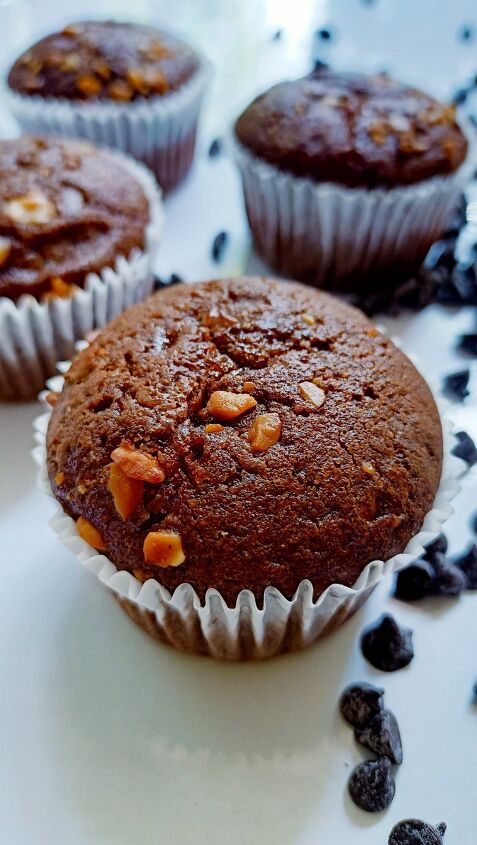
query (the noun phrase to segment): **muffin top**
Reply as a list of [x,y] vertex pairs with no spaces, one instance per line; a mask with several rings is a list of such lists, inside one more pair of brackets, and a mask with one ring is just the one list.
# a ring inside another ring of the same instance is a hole
[[310,578],[316,596],[334,582],[352,586],[365,565],[373,559],[386,559],[403,550],[430,508],[440,479],[442,446],[439,416],[429,389],[410,361],[373,327],[361,312],[317,290],[263,278],[242,278],[171,287],[113,320],[74,360],[52,412],[47,435],[48,471],[54,495],[77,523],[80,534],[117,564],[143,580],[155,578],[170,590],[188,581],[203,599],[207,588],[216,587],[231,605],[242,588],[250,588],[260,602],[266,585],[276,586],[290,599],[302,579]]
[[371,76],[321,71],[301,79],[280,83],[255,99],[236,121],[235,129],[238,140],[254,154],[279,168],[314,180],[339,183],[352,187],[394,186],[415,183],[428,178],[453,172],[464,161],[467,150],[467,140],[456,120],[454,106],[442,104],[419,90],[405,86],[384,75]]
[[83,100],[109,100],[117,102],[128,102],[142,97],[163,96],[175,91],[187,81],[198,68],[198,55],[178,38],[146,26],[112,21],[84,21],[69,25],[59,32],[49,35],[32,46],[15,61],[8,75],[8,84],[11,89],[23,94]]
[[24,136],[19,139],[0,141],[0,295],[15,299],[28,292],[38,298],[44,295],[71,295],[74,285],[82,286],[88,272],[98,272],[109,266],[113,266],[118,255],[127,256],[134,247],[143,247],[146,227],[149,220],[149,203],[141,186],[130,172],[108,152],[98,150],[86,142]]

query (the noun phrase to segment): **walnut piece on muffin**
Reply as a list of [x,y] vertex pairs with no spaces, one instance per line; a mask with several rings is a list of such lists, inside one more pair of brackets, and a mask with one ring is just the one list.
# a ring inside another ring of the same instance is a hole
[[327,71],[320,71],[301,79],[279,83],[255,99],[238,118],[235,127],[236,136],[241,144],[258,158],[295,175],[308,177],[317,182],[331,182],[353,187],[391,187],[417,183],[425,179],[454,172],[465,159],[468,143],[456,119],[455,107],[440,102],[419,90],[404,85],[383,74],[375,76]]
[[260,604],[265,587],[272,584],[290,599],[303,579],[311,579],[316,597],[331,584],[353,585],[366,564],[373,559],[386,559],[403,550],[420,527],[433,502],[441,475],[442,435],[438,413],[430,390],[410,361],[357,310],[321,292],[297,284],[261,278],[237,278],[167,288],[114,320],[74,359],[61,394],[53,408],[47,434],[48,473],[54,494],[69,515],[87,522],[87,532],[118,567],[140,575],[140,579],[156,578],[172,592],[180,583],[190,583],[202,599],[208,588],[216,587],[230,605],[243,588],[251,589]]
[[88,273],[101,271],[107,267],[114,267],[117,256],[128,256],[134,248],[142,248],[145,244],[145,232],[149,219],[149,202],[140,184],[121,163],[106,151],[99,150],[85,142],[24,136],[18,139],[0,141],[0,295],[15,300],[27,293],[38,298],[67,297],[84,284]]
[[109,20],[75,22],[35,43],[15,61],[8,75],[8,86],[19,94],[40,95],[45,98],[65,98],[75,100],[101,100],[122,103],[155,96],[163,97],[179,89],[197,70],[199,62],[196,53],[178,38],[146,26]]

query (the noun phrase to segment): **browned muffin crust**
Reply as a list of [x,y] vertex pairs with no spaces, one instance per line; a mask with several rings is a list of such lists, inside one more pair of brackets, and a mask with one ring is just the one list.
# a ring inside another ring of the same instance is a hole
[[[403,550],[431,507],[441,474],[442,442],[439,417],[429,389],[409,360],[358,311],[326,294],[299,285],[252,277],[179,286],[163,291],[115,319],[71,364],[65,387],[53,409],[47,435],[48,473],[55,496],[72,518],[84,517],[80,527],[84,537],[93,528],[93,540],[119,568],[131,571],[142,580],[154,576],[170,590],[188,581],[203,598],[208,587],[216,587],[231,605],[242,588],[249,588],[260,601],[266,585],[274,585],[290,598],[303,578],[311,579],[317,596],[332,583],[352,585],[369,560],[389,557]],[[136,483],[118,493],[117,469],[113,469],[113,490],[123,511],[135,510],[127,519],[119,515],[111,489],[111,466],[132,469],[123,461],[132,457]],[[169,566],[145,562],[145,554],[155,556],[157,534],[171,538]],[[152,481],[137,487],[146,474]]]
[[294,81],[279,83],[255,99],[237,120],[235,129],[238,140],[254,154],[281,169],[315,180],[367,187],[412,184],[437,175],[444,175],[455,171],[466,157],[467,141],[456,119],[454,106],[442,104],[419,90],[402,85],[385,75],[370,76],[322,71],[316,74]]
[[84,21],[68,25],[61,31],[50,35],[33,45],[16,60],[9,72],[8,83],[10,88],[22,94],[83,100],[110,100],[118,102],[128,102],[142,97],[163,96],[179,89],[198,69],[198,58],[195,52],[180,40],[170,35],[148,27],[130,23],[120,23],[113,21]]
[[72,285],[83,286],[87,274],[112,266],[119,255],[128,255],[134,247],[143,247],[146,227],[149,219],[149,204],[143,189],[134,177],[107,152],[98,150],[87,143],[25,136],[19,139],[0,141],[0,295],[15,299],[28,292],[38,298],[45,294],[68,295]]

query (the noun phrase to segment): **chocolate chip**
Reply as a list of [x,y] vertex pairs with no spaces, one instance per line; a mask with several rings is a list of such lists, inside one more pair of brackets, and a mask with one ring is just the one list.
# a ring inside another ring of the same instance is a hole
[[339,704],[340,711],[345,720],[355,727],[364,727],[373,717],[379,713],[382,707],[382,697],[384,694],[384,690],[365,682],[357,684],[353,684],[346,687],[341,696]]
[[467,585],[467,579],[462,570],[446,559],[443,554],[437,553],[433,559],[432,564],[436,574],[432,584],[433,593],[437,596],[456,596],[466,589]]
[[432,561],[436,554],[446,554],[448,547],[448,543],[447,538],[445,534],[441,533],[432,541],[425,546],[425,551],[423,557],[425,560]]
[[221,259],[228,242],[229,237],[227,232],[221,230],[215,237],[213,241],[212,248],[212,257],[214,261],[219,262]]
[[386,757],[393,763],[400,765],[403,760],[403,756],[402,743],[398,724],[394,715],[391,711],[384,710],[374,716],[369,723],[362,728],[355,728],[354,734],[356,741],[375,753],[379,757]]
[[460,352],[477,358],[477,333],[468,333],[460,336],[458,340],[457,349]]
[[470,590],[477,590],[477,544],[472,544],[466,552],[458,558],[454,560],[454,566],[458,568],[465,576],[466,580],[466,588]]
[[452,454],[464,460],[469,466],[473,466],[477,461],[477,449],[474,442],[467,432],[462,431],[455,434],[458,441],[457,445],[451,450]]
[[368,812],[379,812],[387,808],[393,800],[395,792],[395,784],[391,769],[391,763],[386,757],[375,761],[364,761],[353,770],[348,781],[348,789],[352,800],[359,808]]
[[459,40],[467,42],[473,39],[474,33],[473,29],[470,25],[466,24],[461,27],[458,33],[458,38]]
[[271,42],[276,42],[282,39],[283,31],[280,29],[278,29],[273,35],[271,40],[273,41]]
[[433,568],[426,560],[416,560],[407,567],[398,572],[396,579],[394,596],[404,601],[417,601],[429,595],[432,589],[432,585],[435,575]]
[[334,37],[332,31],[328,28],[323,28],[318,30],[317,30],[315,34],[317,38],[327,41],[332,39]]
[[451,98],[451,102],[456,105],[463,104],[466,100],[468,95],[468,91],[464,88],[460,88],[453,94]]
[[408,665],[413,658],[414,654],[412,642],[412,630],[400,626],[390,614],[384,614],[377,622],[367,628],[361,636],[361,647],[364,657],[374,666],[383,671],[390,672],[398,670]]
[[217,138],[212,141],[209,148],[208,153],[209,158],[215,158],[219,156],[222,152],[222,142],[220,138]]
[[182,283],[183,281],[182,277],[179,274],[175,273],[171,273],[169,280],[169,285],[172,285]]
[[316,59],[313,61],[312,74],[319,73],[322,71],[328,70],[330,66],[325,62],[322,61],[322,60]]
[[443,382],[443,391],[449,398],[461,401],[470,394],[467,388],[471,372],[467,369],[446,375]]
[[441,823],[435,827],[423,821],[416,819],[407,819],[397,823],[393,828],[389,836],[388,845],[443,845],[443,837],[445,833],[446,827],[445,823]]

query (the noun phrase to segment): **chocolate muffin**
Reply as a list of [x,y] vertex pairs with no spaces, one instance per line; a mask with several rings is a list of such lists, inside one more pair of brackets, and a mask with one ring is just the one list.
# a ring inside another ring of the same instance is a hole
[[236,157],[242,174],[246,209],[256,248],[269,264],[284,274],[321,286],[354,290],[388,286],[412,274],[423,260],[432,243],[441,235],[472,171],[467,140],[456,118],[455,107],[441,103],[419,90],[405,86],[384,75],[370,76],[322,71],[307,77],[276,85],[253,101],[235,123]]
[[198,69],[198,56],[191,48],[172,35],[138,24],[109,21],[85,21],[68,25],[60,31],[49,35],[33,45],[15,61],[8,75],[8,86],[20,94],[38,94],[45,98],[65,98],[77,100],[109,100],[117,102],[129,102],[136,99],[167,95],[179,89]]
[[438,413],[429,389],[410,361],[358,311],[330,296],[300,285],[261,278],[241,278],[179,286],[164,290],[115,319],[74,359],[61,394],[56,395],[47,433],[47,465],[52,490],[65,511],[77,521],[78,532],[92,547],[105,552],[118,568],[127,570],[143,581],[153,577],[170,590],[189,582],[201,598],[214,586],[231,606],[242,589],[249,588],[260,603],[269,584],[291,599],[302,579],[310,579],[316,599],[330,584],[353,585],[368,561],[388,558],[403,550],[432,506],[441,475],[442,437]]
[[142,25],[112,21],[86,21],[74,23],[34,44],[16,60],[8,75],[7,100],[23,131],[33,134],[50,134],[84,138],[96,144],[117,148],[142,161],[153,170],[162,188],[167,191],[182,180],[190,168],[193,157],[200,107],[208,76],[208,64],[198,53],[179,39],[167,33]]
[[236,121],[235,129],[238,140],[255,155],[283,170],[321,182],[333,182],[352,187],[392,187],[416,183],[429,178],[454,172],[465,159],[468,143],[456,119],[455,106],[440,103],[417,89],[405,86],[385,75],[372,76],[322,71],[316,74],[298,80],[279,83],[253,101]]

